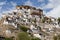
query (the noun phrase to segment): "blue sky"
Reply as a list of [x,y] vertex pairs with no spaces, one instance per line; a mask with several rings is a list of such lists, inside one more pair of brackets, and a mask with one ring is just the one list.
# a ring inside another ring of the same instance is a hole
[[45,15],[55,17],[60,17],[60,0],[0,0],[0,14],[4,13],[5,12],[10,11],[14,9],[15,9],[16,5],[27,5],[31,6],[42,9],[43,10]]

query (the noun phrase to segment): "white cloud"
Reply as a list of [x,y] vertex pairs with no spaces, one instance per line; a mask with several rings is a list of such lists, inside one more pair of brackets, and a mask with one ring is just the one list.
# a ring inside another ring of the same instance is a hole
[[56,7],[54,9],[47,13],[47,16],[51,16],[56,18],[59,17],[60,17],[60,6]]
[[44,10],[51,9],[55,7],[55,6],[51,0],[48,0],[49,2],[48,1],[46,5],[45,0],[38,0],[38,2],[42,2],[42,4],[37,8],[40,8]]
[[3,8],[1,7],[0,7],[1,10]]
[[59,17],[60,17],[60,0],[47,0],[49,1],[48,4],[42,6],[43,9],[51,9],[51,8],[53,9],[48,12],[46,13],[48,14],[44,13],[48,16],[51,16],[56,18]]
[[38,0],[38,2],[44,2],[46,0]]
[[60,5],[60,0],[49,0],[49,3],[51,3],[51,5],[55,6],[55,7]]
[[[7,7],[8,10],[3,11],[5,9],[1,10],[2,9],[3,5],[6,5],[7,6],[7,3],[3,2],[1,3],[1,6],[0,6],[0,12],[1,14],[0,15],[2,15],[3,13],[7,13],[13,11],[15,8],[17,4],[14,2],[11,1],[11,2],[8,2],[9,5],[8,6],[11,5],[12,6],[12,8],[9,7]],[[4,4],[5,3],[5,4]],[[1,12],[2,11],[2,12]]]
[[10,1],[11,5],[16,6],[17,4],[16,3],[11,1],[11,3]]
[[5,3],[6,5],[6,1],[2,2],[0,2],[0,10]]
[[6,4],[6,1],[2,2],[0,2],[0,5],[2,5]]
[[2,2],[0,2],[0,12],[4,4],[6,4],[6,1]]
[[[46,4],[42,3],[42,7],[41,5],[42,9],[49,9],[54,8],[60,5],[60,0],[48,0],[48,3]],[[45,1],[45,0],[41,0],[43,1]],[[40,1],[42,1],[40,0],[38,0]]]
[[33,5],[33,3],[29,0],[24,3],[24,5],[34,6]]
[[3,11],[2,13],[8,14],[6,13],[10,13],[15,9],[10,9],[7,11]]
[[54,4],[53,6],[50,2],[49,4],[43,6],[42,8],[45,9],[49,9],[54,8]]

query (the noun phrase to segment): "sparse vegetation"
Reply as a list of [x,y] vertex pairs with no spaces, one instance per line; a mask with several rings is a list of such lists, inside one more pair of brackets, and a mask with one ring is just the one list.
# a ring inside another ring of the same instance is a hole
[[21,27],[19,28],[25,32],[29,29],[28,28],[23,26],[19,26]]
[[22,25],[18,25],[18,26],[22,31],[26,32],[29,28],[26,27]]
[[42,19],[42,23],[45,23],[45,21],[46,20]]
[[55,36],[54,35],[53,40],[57,40],[57,36]]
[[30,40],[42,40],[38,38],[37,38],[33,38]]
[[29,34],[25,32],[22,32],[18,34],[17,40],[41,40],[41,39],[34,37],[29,36]]
[[5,40],[13,40],[13,38],[5,38]]
[[30,38],[26,32],[22,32],[18,34],[18,36],[17,40],[30,40]]
[[58,18],[58,23],[60,23],[60,18]]
[[53,39],[56,40],[60,40],[60,35],[56,35],[58,36],[54,36]]

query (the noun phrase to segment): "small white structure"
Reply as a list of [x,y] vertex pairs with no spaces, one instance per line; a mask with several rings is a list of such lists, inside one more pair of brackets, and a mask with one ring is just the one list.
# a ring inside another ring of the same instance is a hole
[[38,34],[33,34],[35,37],[40,38],[42,37]]
[[8,18],[8,20],[13,20],[10,18]]
[[16,9],[14,10],[13,11],[13,12],[17,12],[19,10]]
[[17,24],[13,27],[17,28]]
[[6,36],[11,36],[11,31],[10,30],[6,30],[6,32],[5,30]]
[[29,8],[28,11],[29,15],[31,12],[31,10]]
[[8,22],[4,20],[3,24],[8,24]]
[[16,28],[17,28],[17,24],[12,23],[12,25]]
[[2,15],[3,18],[7,16],[6,15]]
[[56,28],[60,28],[59,25],[56,25]]
[[25,19],[26,17],[26,15],[22,15],[24,16]]
[[30,27],[31,31],[34,27],[32,24]]

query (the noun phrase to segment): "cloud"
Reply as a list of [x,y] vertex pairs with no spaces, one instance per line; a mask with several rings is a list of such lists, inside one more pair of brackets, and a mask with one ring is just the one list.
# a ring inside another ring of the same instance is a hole
[[45,11],[48,9],[53,9],[49,11],[46,12],[48,13],[45,12],[45,15],[55,17],[55,18],[60,17],[60,0],[48,0],[48,3],[42,6],[42,9]]
[[6,4],[6,1],[2,2],[0,2],[0,6]]
[[9,9],[11,10],[4,11],[1,13],[5,13],[5,14],[13,12],[14,9]]
[[16,6],[17,4],[16,3],[11,1],[12,2],[10,2],[12,6]]
[[55,7],[59,6],[60,4],[60,0],[49,0],[49,3]]
[[56,18],[59,17],[60,17],[60,4],[59,6],[54,8],[54,9],[49,12],[47,12],[47,16],[51,16]]
[[[12,12],[15,8],[17,4],[15,2],[11,1],[12,2],[8,2],[4,1],[6,2],[1,2],[0,11],[0,15],[1,15],[4,13],[8,13]],[[4,3],[5,3],[5,4],[4,5]],[[6,8],[5,9],[5,7],[6,7]],[[0,17],[1,17],[2,16],[0,16]]]
[[55,8],[53,7],[55,6],[50,3],[47,4],[42,7],[44,9],[48,9]]
[[5,3],[6,5],[6,1],[2,2],[0,2],[0,10]]
[[4,4],[5,6],[6,2],[7,1],[2,1],[4,2],[0,2],[0,13],[1,11],[1,10]]
[[46,0],[38,0],[38,2],[44,2]]
[[0,7],[1,10],[3,8],[1,7]]
[[6,1],[2,2],[0,2],[0,19],[1,17],[1,10],[4,4],[6,4]]
[[[48,2],[46,2],[45,0],[42,0],[43,1],[42,4],[41,4],[42,6],[40,6],[43,10],[52,9],[60,5],[60,0],[48,0]],[[41,2],[41,0],[37,0]],[[45,2],[48,4],[45,4]],[[45,2],[44,2],[45,1]]]
[[34,6],[33,5],[33,3],[29,0],[24,3],[24,5]]

